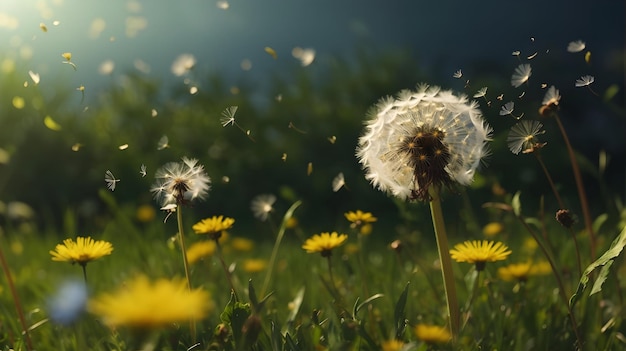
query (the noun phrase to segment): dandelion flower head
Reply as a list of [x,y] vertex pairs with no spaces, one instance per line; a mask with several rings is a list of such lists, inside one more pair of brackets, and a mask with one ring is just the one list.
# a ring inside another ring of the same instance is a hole
[[203,199],[207,196],[210,189],[211,180],[204,170],[204,166],[198,164],[198,160],[183,157],[181,162],[170,162],[164,165],[156,171],[155,175],[156,181],[151,190],[155,198],[163,207],[174,204],[178,205],[183,204],[187,204],[196,198]]
[[85,265],[89,262],[111,254],[113,247],[110,242],[100,240],[95,241],[90,237],[77,237],[75,242],[72,238],[63,240],[63,244],[56,245],[55,250],[49,252],[52,256],[52,261],[61,261],[73,263],[77,263],[81,265]]
[[319,252],[323,257],[327,257],[331,256],[333,249],[338,247],[342,245],[347,239],[347,234],[338,234],[337,232],[327,233],[329,232],[324,232],[320,234],[316,234],[310,238],[306,240],[302,247],[308,253],[315,253]]
[[506,259],[511,253],[507,246],[500,242],[486,241],[488,240],[479,241],[475,240],[473,241],[466,241],[463,243],[455,245],[454,249],[450,250],[451,258],[458,262],[463,262],[474,263],[479,271],[483,269],[486,262],[493,262]]
[[492,130],[483,119],[476,102],[468,102],[467,97],[454,95],[451,91],[444,91],[439,88],[420,85],[416,91],[405,90],[400,92],[396,98],[388,97],[381,100],[369,111],[364,133],[360,138],[356,154],[366,173],[366,177],[375,187],[402,199],[429,200],[428,187],[452,186],[455,182],[467,186],[472,182],[474,174],[481,161],[488,153],[486,145]]
[[192,244],[186,251],[187,260],[189,264],[193,264],[199,261],[204,258],[212,255],[216,250],[216,244],[214,241],[204,240]]
[[102,317],[103,322],[110,327],[125,326],[138,329],[150,329],[167,326],[172,323],[183,322],[191,319],[199,320],[205,317],[213,306],[208,293],[201,289],[195,289],[190,291],[185,280],[181,279],[168,280],[162,278],[151,283],[146,276],[139,276],[117,291],[112,293],[105,293],[98,296],[88,302],[88,310],[93,313]]
[[235,221],[233,218],[225,217],[221,215],[219,216],[215,216],[208,218],[206,218],[195,224],[192,228],[196,234],[207,234],[211,236],[215,239],[219,238],[223,232],[231,228]]

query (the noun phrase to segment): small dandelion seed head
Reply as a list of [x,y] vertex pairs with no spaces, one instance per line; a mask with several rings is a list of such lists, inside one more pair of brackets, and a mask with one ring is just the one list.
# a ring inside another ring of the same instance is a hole
[[472,182],[473,176],[483,157],[488,154],[486,143],[490,139],[491,129],[482,117],[475,102],[469,103],[465,96],[456,96],[450,91],[443,91],[439,88],[422,85],[415,91],[401,91],[396,98],[387,97],[380,100],[369,112],[364,134],[360,137],[356,155],[366,172],[366,178],[370,180],[375,187],[402,199],[429,200],[428,187],[451,186],[454,182],[465,186]]
[[266,221],[270,213],[274,211],[274,207],[273,206],[277,199],[275,195],[271,194],[262,194],[257,196],[251,201],[250,208],[253,213],[254,217],[262,221]]
[[198,160],[184,157],[181,162],[171,162],[164,165],[155,172],[156,181],[152,186],[151,191],[157,201],[162,207],[171,204],[187,204],[197,198],[204,199],[208,194],[211,182],[202,165],[198,165]]

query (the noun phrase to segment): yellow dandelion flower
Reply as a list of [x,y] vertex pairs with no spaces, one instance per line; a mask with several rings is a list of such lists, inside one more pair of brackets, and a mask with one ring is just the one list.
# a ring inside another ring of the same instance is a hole
[[501,223],[497,222],[491,222],[489,223],[483,227],[483,234],[488,237],[492,237],[502,232],[504,228],[504,227]]
[[382,351],[398,351],[402,350],[405,344],[404,342],[397,340],[393,339],[395,340],[390,340],[386,341],[381,344]]
[[107,255],[110,255],[113,250],[112,244],[106,241],[95,241],[90,237],[77,237],[75,242],[73,239],[65,239],[62,244],[58,244],[53,251],[48,251],[52,256],[52,261],[61,261],[73,263],[78,263],[85,266],[87,262],[95,260]]
[[435,325],[421,324],[417,324],[414,330],[417,338],[429,344],[437,344],[446,343],[451,340],[451,335],[447,328]]
[[136,217],[139,222],[147,223],[148,222],[153,221],[156,216],[156,212],[154,208],[150,205],[145,204],[140,206],[139,206],[136,211]]
[[531,268],[531,270],[530,274],[533,275],[546,275],[552,273],[552,268],[548,261],[543,260],[534,264]]
[[233,218],[226,217],[219,215],[221,216],[214,216],[210,218],[203,219],[203,220],[195,224],[192,228],[196,234],[208,234],[215,239],[218,239],[221,235],[223,231],[230,229],[233,225],[235,221]]
[[478,271],[484,269],[485,263],[488,262],[492,262],[506,259],[511,253],[507,246],[500,242],[486,241],[488,240],[479,241],[476,240],[472,241],[466,241],[463,243],[455,245],[454,249],[450,250],[451,257],[458,262],[462,262],[475,263]]
[[373,226],[370,224],[365,224],[360,227],[359,232],[362,235],[370,235],[373,230]]
[[298,222],[297,218],[293,217],[290,217],[287,221],[285,225],[287,229],[293,229],[297,227],[299,223]]
[[161,279],[151,283],[146,276],[139,276],[115,292],[102,294],[88,302],[88,310],[101,317],[104,323],[110,327],[126,326],[139,329],[151,329],[169,325],[168,324],[190,320],[202,320],[213,307],[208,292],[200,289],[189,290],[186,281],[182,279],[171,280]]
[[526,281],[530,275],[532,267],[532,262],[526,262],[524,263],[520,263],[510,264],[506,266],[498,268],[497,274],[502,280],[507,281]]
[[331,255],[331,250],[343,244],[347,239],[347,234],[338,234],[337,232],[327,233],[329,232],[324,232],[320,234],[316,234],[312,237],[306,240],[306,241],[302,247],[308,253],[315,253],[320,252],[323,257],[327,257]]
[[255,273],[262,272],[267,266],[267,261],[263,259],[247,259],[243,261],[243,270],[248,273]]
[[197,242],[190,245],[186,252],[187,260],[189,264],[193,264],[204,258],[212,255],[216,250],[216,245],[214,241],[208,240],[202,240],[204,241]]
[[359,226],[363,224],[368,223],[376,222],[377,218],[372,215],[372,213],[368,212],[364,212],[360,210],[355,211],[357,212],[350,211],[345,213],[344,215],[348,221],[349,221],[357,226]]
[[254,247],[254,241],[246,238],[236,237],[237,238],[233,238],[230,242],[230,245],[234,250],[242,252],[247,252],[251,251]]

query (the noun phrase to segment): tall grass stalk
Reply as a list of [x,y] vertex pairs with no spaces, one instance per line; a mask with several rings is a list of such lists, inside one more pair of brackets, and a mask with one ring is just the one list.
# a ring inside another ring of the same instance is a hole
[[6,260],[0,244],[0,262],[7,281],[7,284],[11,293],[18,317],[26,343],[28,350],[33,350],[32,342],[30,338],[29,331],[25,319],[24,314],[19,297],[15,288],[15,286]]
[[[187,285],[190,292],[192,288],[189,270],[189,264],[187,258],[185,242],[184,237],[184,233],[182,215],[182,206],[178,205],[176,209],[179,241],[180,246],[182,255],[185,274]],[[195,320],[190,320],[190,328],[192,339],[195,343],[196,337],[196,324]]]

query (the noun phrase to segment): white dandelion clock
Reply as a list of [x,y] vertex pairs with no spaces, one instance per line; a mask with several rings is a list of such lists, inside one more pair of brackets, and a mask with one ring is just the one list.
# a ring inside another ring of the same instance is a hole
[[116,179],[112,172],[109,170],[108,169],[105,173],[105,177],[104,179],[107,185],[107,188],[112,191],[114,191],[116,187],[117,182],[121,181],[119,180],[121,179]]
[[145,164],[143,164],[140,166],[140,170],[139,172],[142,177],[145,177],[147,174],[147,170]]
[[198,164],[198,160],[183,157],[182,162],[171,162],[166,164],[157,170],[155,174],[156,182],[152,185],[151,191],[159,204],[163,207],[174,204],[178,205],[183,204],[187,204],[196,199],[203,199],[207,196],[210,189],[211,180],[204,170],[204,166]]
[[515,68],[514,72],[511,79],[511,85],[517,88],[526,82],[527,82],[532,73],[532,69],[530,64],[520,64],[519,66]]
[[536,137],[546,132],[542,129],[543,125],[540,122],[532,120],[525,120],[514,125],[511,129],[507,138],[507,143],[510,151],[516,155],[523,151],[532,150],[539,142]]
[[382,99],[369,111],[363,135],[359,139],[356,155],[366,172],[366,177],[375,187],[402,199],[430,200],[429,188],[451,187],[455,183],[469,186],[481,161],[488,153],[486,144],[489,139],[492,130],[483,119],[476,102],[469,102],[466,96],[456,96],[450,91],[444,91],[437,87],[422,85],[415,91],[404,90],[400,92],[396,98],[388,97]]

